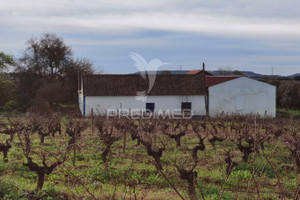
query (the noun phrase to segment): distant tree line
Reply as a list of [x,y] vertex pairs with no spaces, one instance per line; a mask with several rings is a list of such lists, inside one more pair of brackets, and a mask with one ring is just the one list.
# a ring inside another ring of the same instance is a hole
[[92,62],[84,58],[74,58],[71,48],[65,44],[63,38],[58,37],[54,34],[46,33],[39,38],[32,38],[26,42],[27,47],[20,58],[13,58],[13,56],[0,52],[0,108],[6,110],[17,110],[24,111],[29,109],[43,111],[48,111],[60,104],[71,103],[77,103],[77,91],[79,78],[81,74],[89,74],[94,73]]
[[[54,34],[46,33],[39,38],[31,38],[26,42],[27,48],[23,51],[23,55],[19,58],[15,58],[11,55],[0,52],[0,110],[5,110],[10,111],[14,110],[25,111],[29,109],[33,111],[50,111],[58,107],[57,105],[69,103],[73,104],[77,104],[77,91],[80,80],[80,75],[85,74],[90,74],[94,73],[93,66],[89,60],[84,58],[74,58],[72,50],[69,46],[65,44],[63,38],[58,37]],[[296,77],[292,80],[262,79],[261,80],[277,87],[277,107],[296,109],[300,109],[300,77]],[[229,68],[219,70],[219,74],[224,75],[239,75],[243,76],[243,73],[237,70],[233,71]]]
[[262,81],[273,85],[277,87],[276,93],[276,97],[277,107],[292,109],[300,109],[300,78],[299,80],[297,76],[293,79],[288,79],[284,80],[276,79],[259,79]]

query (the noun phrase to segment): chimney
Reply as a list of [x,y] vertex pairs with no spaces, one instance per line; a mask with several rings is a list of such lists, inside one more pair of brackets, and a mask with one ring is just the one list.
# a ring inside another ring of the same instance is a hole
[[205,63],[203,63],[203,67],[202,71],[203,75],[203,82],[204,94],[205,104],[205,108],[206,116],[210,115],[209,114],[208,105],[208,97],[206,84],[205,75],[206,71],[205,73]]

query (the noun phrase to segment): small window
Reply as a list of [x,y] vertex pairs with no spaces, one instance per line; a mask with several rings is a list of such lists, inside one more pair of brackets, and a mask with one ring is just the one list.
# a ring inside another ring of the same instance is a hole
[[154,112],[155,107],[155,103],[146,103],[146,109],[149,113],[149,111]]
[[184,110],[186,109],[191,110],[191,102],[182,102],[181,109]]
[[191,115],[191,102],[182,102],[181,106],[182,114],[184,114],[184,116],[187,116]]

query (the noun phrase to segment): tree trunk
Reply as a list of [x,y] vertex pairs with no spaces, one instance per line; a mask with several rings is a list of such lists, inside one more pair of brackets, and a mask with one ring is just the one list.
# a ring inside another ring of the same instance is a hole
[[51,66],[51,71],[50,78],[52,84],[53,81],[54,69],[55,68]]
[[158,168],[161,170],[163,170],[163,166],[162,168],[160,157],[154,157],[155,160]]
[[181,141],[180,137],[175,137],[175,139],[177,147],[180,147],[181,145]]
[[105,164],[107,162],[107,158],[110,148],[110,146],[106,146],[106,147],[102,154],[102,160]]
[[44,137],[45,136],[41,135],[40,141],[43,145],[44,141]]
[[38,173],[38,180],[37,187],[37,191],[41,190],[43,186],[45,178],[45,174],[43,173]]
[[8,158],[7,157],[8,151],[5,151],[4,149],[3,153],[3,157],[4,155],[3,161],[7,163],[8,162]]
[[74,149],[73,154],[73,158],[72,162],[74,167],[75,167],[76,161],[76,149]]
[[123,152],[125,155],[126,149],[126,132],[125,131],[124,136],[123,140],[124,138],[123,143]]
[[195,186],[195,184],[193,183],[189,183],[188,186],[188,193],[190,200],[197,200],[198,199],[196,195]]

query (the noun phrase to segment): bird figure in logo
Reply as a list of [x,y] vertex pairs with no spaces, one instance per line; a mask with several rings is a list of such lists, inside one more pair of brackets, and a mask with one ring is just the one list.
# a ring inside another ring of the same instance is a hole
[[139,69],[140,76],[146,81],[148,78],[148,83],[149,87],[148,90],[140,91],[138,91],[135,98],[140,101],[145,101],[147,97],[147,95],[151,90],[154,84],[156,77],[158,68],[164,65],[169,65],[169,63],[163,63],[161,60],[157,59],[152,59],[148,64],[146,61],[142,56],[136,53],[132,52],[131,52],[129,56],[134,62],[135,60],[135,67]]

